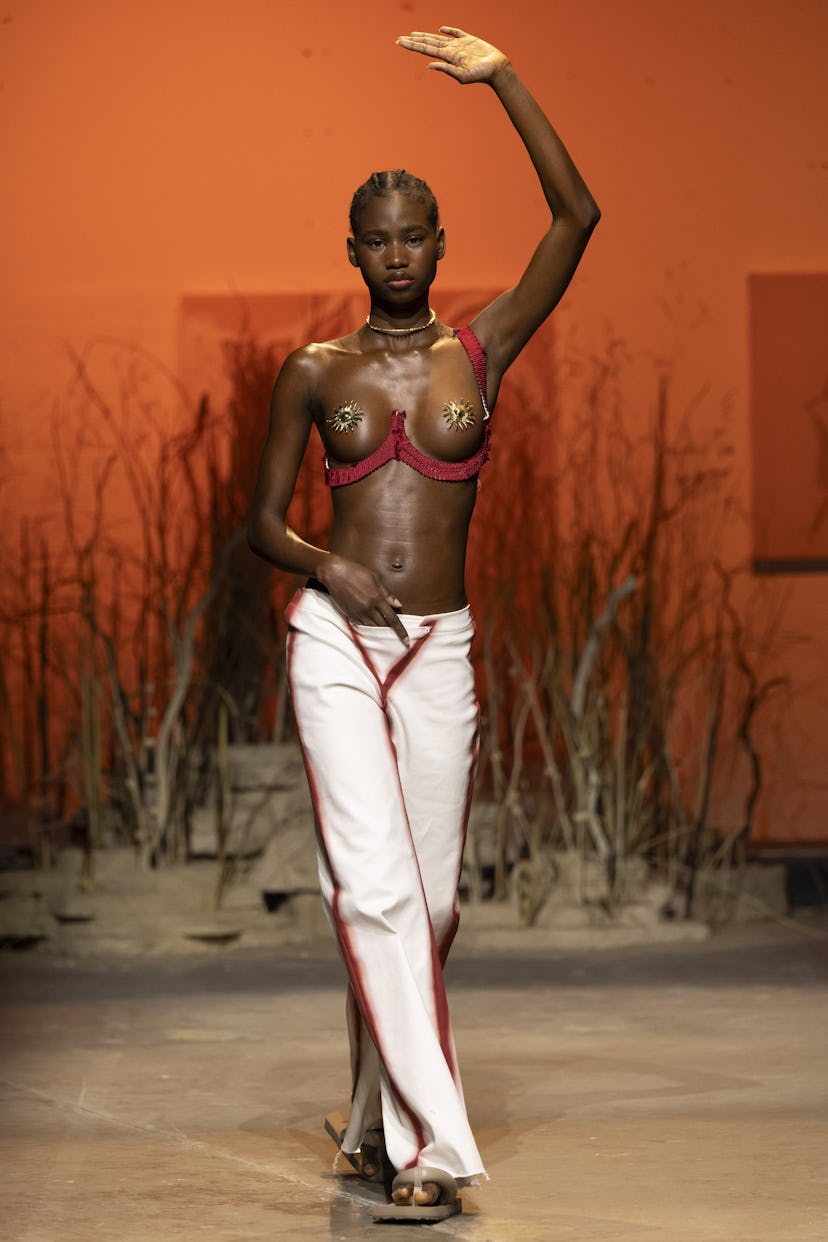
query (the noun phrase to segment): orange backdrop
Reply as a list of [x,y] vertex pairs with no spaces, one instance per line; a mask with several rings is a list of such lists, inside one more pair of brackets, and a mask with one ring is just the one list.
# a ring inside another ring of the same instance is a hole
[[[500,288],[514,282],[544,224],[544,207],[530,168],[495,100],[483,88],[459,88],[392,44],[396,34],[446,21],[473,29],[505,47],[566,138],[605,214],[580,273],[555,319],[559,355],[574,365],[621,339],[628,355],[624,380],[644,422],[651,415],[655,370],[668,368],[679,408],[707,390],[696,417],[704,419],[728,404],[745,511],[750,507],[748,274],[828,270],[828,179],[824,55],[828,40],[828,7],[820,0],[591,0],[546,8],[530,0],[387,4],[309,0],[297,6],[248,0],[6,0],[0,25],[2,92],[0,231],[0,398],[4,510],[49,512],[50,496],[44,473],[50,412],[67,375],[66,343],[79,347],[98,333],[137,340],[176,368],[178,308],[181,294],[350,290],[356,276],[344,260],[345,212],[352,187],[374,168],[403,165],[428,178],[440,199],[450,247],[440,276],[447,288]],[[828,579],[813,575],[788,582],[788,625],[808,640],[790,668],[795,686],[774,749],[761,829],[778,837],[826,837],[828,704]],[[737,554],[751,553],[748,522]]]

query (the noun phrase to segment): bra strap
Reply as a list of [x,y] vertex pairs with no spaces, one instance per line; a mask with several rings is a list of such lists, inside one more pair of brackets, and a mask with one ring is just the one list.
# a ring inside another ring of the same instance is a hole
[[465,350],[472,364],[486,417],[491,417],[487,401],[487,381],[486,358],[485,350],[470,327],[466,326],[455,330],[455,334]]

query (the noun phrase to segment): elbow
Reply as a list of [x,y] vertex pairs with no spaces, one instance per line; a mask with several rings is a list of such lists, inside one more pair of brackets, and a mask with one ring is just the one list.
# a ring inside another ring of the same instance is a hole
[[249,513],[245,529],[247,544],[251,551],[274,567],[280,569],[290,569],[284,560],[285,544],[285,525],[266,508],[258,509],[255,505]]
[[265,550],[263,534],[261,524],[257,519],[255,515],[250,514],[246,524],[246,538],[248,546],[252,552],[256,555],[267,559],[267,554]]
[[585,248],[593,231],[601,218],[601,212],[596,203],[587,192],[576,202],[570,205],[566,211],[553,218],[552,230],[559,228],[566,231],[570,238],[573,247],[580,247],[581,252]]
[[566,214],[570,222],[570,226],[578,230],[586,241],[600,220],[601,212],[595,200],[586,185],[582,181],[569,199],[566,208]]
[[580,206],[578,213],[578,223],[587,240],[601,219],[601,211],[594,199],[588,195],[586,199]]

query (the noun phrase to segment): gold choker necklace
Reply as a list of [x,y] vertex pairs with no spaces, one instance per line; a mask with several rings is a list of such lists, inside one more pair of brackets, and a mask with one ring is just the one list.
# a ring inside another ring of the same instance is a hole
[[392,336],[406,336],[418,333],[425,330],[433,325],[436,319],[436,312],[431,308],[427,322],[419,326],[407,328],[391,328],[379,327],[371,323],[370,318],[370,312],[365,322],[369,329],[376,333]]

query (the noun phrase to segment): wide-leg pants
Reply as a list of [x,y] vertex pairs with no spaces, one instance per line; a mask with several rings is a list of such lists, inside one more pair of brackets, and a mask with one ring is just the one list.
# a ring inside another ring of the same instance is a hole
[[407,649],[388,627],[353,626],[322,591],[303,589],[288,608],[288,673],[292,700],[315,812],[320,884],[325,908],[339,943],[350,980],[347,1009],[353,1083],[350,1119],[342,1149],[357,1152],[367,1129],[382,1124],[389,1158],[397,1170],[418,1165],[437,1167],[460,1179],[480,1175],[482,1162],[468,1123],[441,970],[458,926],[457,894],[477,747],[478,711],[469,654],[473,631],[469,609],[428,617],[401,616],[412,645]]

